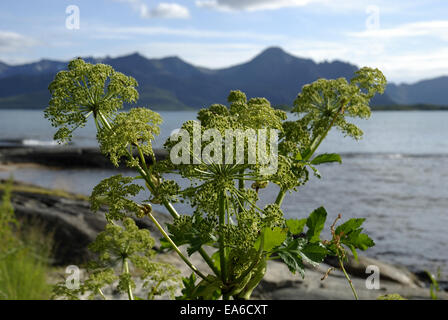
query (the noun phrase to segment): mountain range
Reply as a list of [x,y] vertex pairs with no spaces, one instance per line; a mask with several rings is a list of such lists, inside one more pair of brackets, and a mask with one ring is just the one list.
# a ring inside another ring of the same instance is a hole
[[[140,98],[137,105],[147,106],[156,110],[198,109],[214,103],[225,103],[230,90],[238,89],[244,91],[248,97],[266,97],[276,106],[290,106],[303,86],[319,78],[333,78],[342,77],[351,78],[358,67],[352,64],[340,61],[316,63],[312,60],[293,56],[277,47],[272,47],[265,50],[248,62],[223,69],[211,69],[194,66],[177,57],[170,57],[159,59],[149,59],[137,53],[115,58],[84,58],[87,62],[109,64],[116,70],[136,78],[139,83]],[[47,87],[57,72],[66,68],[67,61],[40,60],[34,63],[13,66],[0,62],[0,108],[44,109],[50,97]],[[402,105],[414,105],[419,104],[441,106],[448,106],[448,76],[418,82],[414,84],[388,84],[385,94],[374,98],[371,105],[392,107]]]

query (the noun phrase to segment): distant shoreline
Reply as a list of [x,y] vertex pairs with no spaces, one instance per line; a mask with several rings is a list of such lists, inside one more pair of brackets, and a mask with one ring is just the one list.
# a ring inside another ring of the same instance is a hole
[[[448,106],[434,105],[420,104],[415,105],[395,105],[375,106],[371,106],[371,110],[376,112],[377,111],[448,111]],[[23,107],[24,106],[16,107],[4,107],[0,105],[0,110],[21,111],[39,111],[43,112],[45,108]],[[172,109],[158,108],[150,107],[150,109],[159,112],[161,111],[166,112],[192,111],[196,112],[201,109],[188,108]],[[286,111],[291,111],[293,107],[285,106],[274,106],[278,109]],[[131,108],[126,108],[123,110],[127,110]]]

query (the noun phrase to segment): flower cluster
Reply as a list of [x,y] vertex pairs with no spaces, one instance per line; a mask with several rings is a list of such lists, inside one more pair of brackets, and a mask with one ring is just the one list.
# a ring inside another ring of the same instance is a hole
[[59,129],[55,135],[55,139],[61,142],[65,142],[71,140],[72,132],[77,128],[85,125],[89,116],[93,114],[95,116],[110,117],[126,103],[134,103],[138,100],[137,82],[134,78],[126,76],[120,72],[116,72],[111,66],[103,64],[90,64],[79,58],[71,61],[68,65],[68,70],[60,71],[56,76],[49,86],[51,97],[49,104],[45,111],[45,117],[50,120],[51,124]]

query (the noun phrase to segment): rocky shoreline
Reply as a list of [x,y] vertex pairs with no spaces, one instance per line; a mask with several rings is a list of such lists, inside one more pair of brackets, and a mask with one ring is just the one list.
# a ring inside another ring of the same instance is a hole
[[[108,159],[102,154],[98,148],[65,146],[39,147],[13,146],[15,147],[0,147],[0,163],[4,165],[9,164],[19,165],[32,163],[38,165],[57,168],[100,168],[109,169],[115,168]],[[156,149],[154,152],[157,159],[162,160],[166,158],[168,154],[164,149]],[[147,160],[150,164],[151,160],[148,156]]]
[[[90,210],[87,197],[68,193],[49,190],[22,183],[14,183],[12,201],[16,215],[20,219],[28,219],[41,221],[54,235],[55,243],[54,264],[61,267],[71,264],[80,264],[86,261],[91,257],[87,246],[105,226],[104,210],[94,214]],[[325,280],[321,280],[327,271],[335,262],[328,258],[318,269],[307,266],[306,276],[303,280],[299,275],[292,275],[283,263],[269,261],[267,274],[264,279],[254,293],[254,298],[259,299],[353,299],[352,293],[344,276],[339,270],[333,270]],[[361,299],[376,299],[379,295],[397,293],[408,299],[429,299],[429,293],[428,284],[423,282],[414,274],[403,267],[393,265],[367,257],[360,257],[359,263],[350,258],[346,266]],[[366,289],[366,278],[370,275],[365,272],[367,265],[377,265],[380,270],[380,290]],[[159,254],[160,259],[174,264],[187,276],[190,272],[187,266],[173,253]],[[138,219],[137,224],[141,227],[149,229],[155,239],[159,239],[161,235],[148,219]],[[192,255],[192,261],[199,269],[208,270],[206,266],[199,257]],[[158,220],[163,223],[169,221],[170,217],[162,213],[157,213]],[[448,293],[443,292],[438,295],[443,299],[448,299]],[[0,184],[6,182],[0,180]]]

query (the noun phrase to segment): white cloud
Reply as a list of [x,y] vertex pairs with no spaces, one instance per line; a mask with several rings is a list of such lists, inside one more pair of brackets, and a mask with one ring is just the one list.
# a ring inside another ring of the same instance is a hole
[[149,10],[144,16],[144,17],[155,18],[165,18],[182,19],[189,18],[190,16],[189,10],[185,7],[175,3],[160,3],[154,8]]
[[166,2],[159,3],[156,7],[152,8],[148,7],[142,0],[114,0],[118,2],[128,3],[133,9],[139,13],[142,18],[157,18],[178,19],[182,19],[189,18],[190,14],[188,8],[185,7],[176,3],[164,3]]
[[323,0],[278,0],[274,1],[270,0],[197,0],[195,4],[199,7],[203,7],[228,11],[234,11],[245,10],[249,11],[264,10],[273,10],[282,8],[287,7],[294,7],[303,6],[313,3],[325,1]]
[[250,12],[266,10],[275,10],[285,8],[305,8],[310,11],[321,13],[323,9],[346,14],[350,12],[365,12],[368,7],[373,5],[379,7],[382,13],[395,13],[404,11],[416,5],[411,2],[398,2],[387,0],[195,0],[196,7],[205,8],[227,12],[234,12],[241,11]]
[[403,38],[427,36],[433,36],[448,42],[448,20],[436,20],[434,21],[426,21],[416,22],[399,25],[395,27],[389,28],[381,28],[377,29],[365,30],[360,32],[356,32],[348,33],[349,36],[360,38],[367,38],[374,39],[372,38],[385,39],[383,40],[390,39]]
[[5,53],[10,53],[19,51],[24,49],[24,48],[33,46],[39,43],[35,40],[15,32],[5,31],[0,31],[0,52]]

